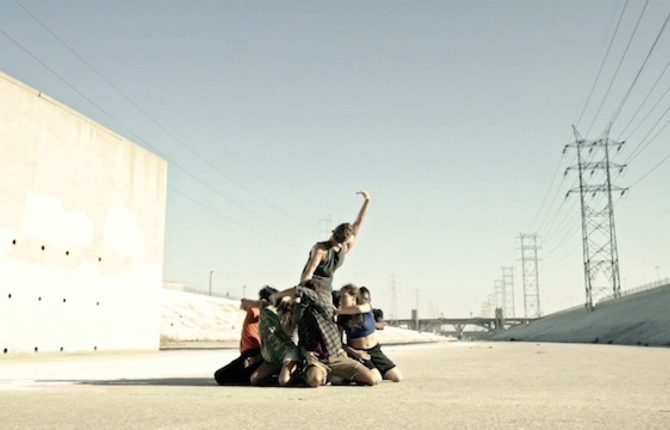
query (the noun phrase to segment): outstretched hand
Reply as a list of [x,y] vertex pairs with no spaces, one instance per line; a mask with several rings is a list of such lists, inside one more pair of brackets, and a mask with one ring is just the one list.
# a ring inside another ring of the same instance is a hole
[[368,192],[363,190],[359,191],[355,193],[358,194],[362,195],[365,200],[370,200],[370,196]]

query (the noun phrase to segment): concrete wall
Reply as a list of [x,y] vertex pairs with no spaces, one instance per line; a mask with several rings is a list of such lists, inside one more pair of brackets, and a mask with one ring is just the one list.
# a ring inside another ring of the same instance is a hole
[[79,351],[137,349],[158,349],[160,339],[161,291],[166,197],[167,165],[165,161],[40,93],[5,75],[0,73],[0,352],[6,354],[42,351]]
[[588,312],[582,307],[550,315],[530,324],[494,333],[489,338],[495,340],[536,341],[555,342],[620,344],[627,345],[670,346],[670,285],[666,285],[624,296],[619,299],[605,301],[597,304],[594,311]]

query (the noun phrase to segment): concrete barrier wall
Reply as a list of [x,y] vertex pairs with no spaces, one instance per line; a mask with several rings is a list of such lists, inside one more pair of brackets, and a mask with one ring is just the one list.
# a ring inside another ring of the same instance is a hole
[[4,354],[46,351],[77,351],[143,349],[158,349],[160,338],[161,292],[166,198],[167,165],[165,161],[40,93],[5,75],[0,74],[0,351]]
[[624,296],[619,299],[605,301],[597,304],[595,310],[588,312],[584,307],[549,315],[528,325],[513,328],[492,334],[489,339],[499,340],[538,341],[580,343],[597,343],[631,345],[670,346],[670,285],[665,285]]
[[[161,333],[164,342],[164,346],[168,348],[175,344],[181,346],[189,342],[239,342],[242,326],[246,313],[240,309],[240,300],[215,297],[174,290],[165,288],[163,292],[163,312]],[[430,342],[453,340],[430,333],[421,333],[410,330],[387,326],[384,330],[377,331],[377,336],[380,343],[388,345],[395,344]]]

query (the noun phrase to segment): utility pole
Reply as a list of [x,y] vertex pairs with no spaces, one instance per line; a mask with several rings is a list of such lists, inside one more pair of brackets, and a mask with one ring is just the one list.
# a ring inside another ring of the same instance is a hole
[[527,318],[537,318],[541,316],[539,291],[538,258],[537,233],[533,234],[527,234],[519,233],[520,242],[524,304],[524,316]]
[[502,266],[502,278],[503,288],[505,292],[505,300],[504,304],[505,312],[505,317],[512,317],[516,316],[515,311],[514,283],[513,267],[511,266]]
[[213,295],[212,294],[212,276],[214,272],[213,270],[210,270],[209,275],[209,296]]
[[626,166],[610,162],[610,148],[615,147],[618,153],[624,143],[609,139],[609,127],[602,138],[592,141],[582,138],[573,125],[575,141],[565,146],[564,153],[569,148],[576,148],[578,165],[566,168],[565,175],[571,170],[578,170],[579,187],[568,191],[566,198],[572,193],[579,192],[581,204],[583,259],[586,298],[585,307],[591,312],[596,302],[611,293],[615,298],[620,297],[621,291],[620,276],[612,197],[612,191],[620,192],[622,196],[628,189],[612,185],[611,170],[616,169],[621,173]]
[[503,317],[508,317],[505,313],[506,297],[506,293],[503,282],[502,280],[494,280],[494,309],[499,308],[503,311]]
[[398,317],[397,312],[396,288],[396,275],[392,273],[391,278],[391,309],[392,319],[397,321]]
[[327,235],[331,234],[333,227],[332,228],[333,222],[333,220],[331,214],[328,214],[326,217],[319,220],[319,231],[320,235]]

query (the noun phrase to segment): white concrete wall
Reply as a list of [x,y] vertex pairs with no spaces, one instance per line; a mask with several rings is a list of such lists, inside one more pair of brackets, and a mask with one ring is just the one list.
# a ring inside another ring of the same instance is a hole
[[0,354],[22,353],[36,351],[73,351],[155,349],[159,347],[167,171],[167,162],[44,95],[5,75],[0,73]]
[[588,313],[584,307],[549,315],[528,325],[520,326],[496,333],[489,337],[494,340],[539,341],[550,342],[619,344],[626,345],[670,346],[670,283],[656,288],[621,297],[620,299],[597,303],[594,311]]

